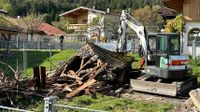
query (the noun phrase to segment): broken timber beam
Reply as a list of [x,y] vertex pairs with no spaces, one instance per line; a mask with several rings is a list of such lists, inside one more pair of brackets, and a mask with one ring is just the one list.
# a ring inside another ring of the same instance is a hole
[[77,88],[77,89],[66,95],[67,98],[70,98],[74,96],[78,93],[86,88],[96,82],[96,80],[94,79],[90,79],[92,80],[89,80],[81,86]]
[[91,63],[91,62],[93,58],[92,57],[83,65],[82,65],[76,73],[77,74],[79,75],[79,73],[87,64]]
[[[83,83],[76,73],[74,71],[70,70],[69,73],[71,76],[71,78],[75,79],[78,83],[79,85],[83,84]],[[69,76],[69,75],[68,74],[68,76]]]
[[82,76],[81,75],[81,80],[87,76],[92,73],[100,67],[102,65],[97,65],[99,66],[94,67],[91,71]]
[[107,64],[107,63],[103,64],[101,66],[101,68],[100,68],[96,71],[94,75],[90,76],[89,79],[93,79],[106,68]]
[[86,59],[82,58],[80,66],[81,69],[83,67],[84,61]]

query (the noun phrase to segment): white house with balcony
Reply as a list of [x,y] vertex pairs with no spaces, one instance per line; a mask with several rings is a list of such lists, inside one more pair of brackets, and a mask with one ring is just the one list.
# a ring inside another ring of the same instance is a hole
[[120,18],[117,16],[119,15],[112,14],[108,14],[109,10],[105,11],[98,10],[94,8],[89,8],[81,6],[81,7],[76,8],[72,10],[65,12],[59,15],[61,17],[62,17],[66,18],[68,22],[66,23],[67,27],[67,30],[71,32],[71,34],[68,34],[72,37],[75,36],[81,38],[87,38],[85,37],[92,38],[99,38],[97,37],[106,38],[110,38],[111,34],[109,33],[105,33],[104,26],[105,20],[106,22],[105,18],[111,18],[117,20],[116,17]]

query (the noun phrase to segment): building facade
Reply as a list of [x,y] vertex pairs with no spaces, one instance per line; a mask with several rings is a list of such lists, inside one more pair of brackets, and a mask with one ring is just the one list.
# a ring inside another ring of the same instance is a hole
[[74,36],[76,37],[81,36],[81,38],[88,38],[90,39],[95,38],[99,38],[99,40],[104,40],[110,38],[112,34],[106,30],[105,26],[107,25],[106,22],[113,19],[117,20],[118,17],[119,19],[118,15],[108,13],[109,11],[108,9],[108,12],[95,9],[96,8],[92,8],[82,7],[83,6],[76,8],[72,10],[65,12],[59,15],[61,17],[63,17],[69,21],[66,23],[67,27],[68,28],[66,29],[71,31],[71,35],[69,36]]
[[198,56],[200,56],[200,0],[162,0],[164,4],[168,7],[177,11],[180,13],[182,13],[185,21],[185,24],[183,30],[182,45],[183,53],[186,54]]

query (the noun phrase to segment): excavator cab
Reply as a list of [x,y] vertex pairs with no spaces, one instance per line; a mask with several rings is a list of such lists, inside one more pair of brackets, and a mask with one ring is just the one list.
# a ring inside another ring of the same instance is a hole
[[180,38],[179,34],[171,33],[169,34],[158,34],[157,37],[157,54],[160,55],[168,55],[166,56],[171,55],[180,55]]
[[[180,38],[179,34],[173,33],[157,33],[159,34],[149,35],[148,38],[148,47],[150,52],[148,54],[149,59],[148,60],[146,72],[148,75],[166,79],[179,79],[187,77],[191,72],[190,66],[188,65],[189,63],[189,56],[180,54]],[[151,44],[150,46],[150,41],[152,38],[156,41],[154,41],[156,44],[156,50],[153,50]]]

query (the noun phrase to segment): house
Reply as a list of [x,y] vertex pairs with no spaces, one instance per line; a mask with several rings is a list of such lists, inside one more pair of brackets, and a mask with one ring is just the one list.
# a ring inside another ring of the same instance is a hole
[[9,21],[7,20],[5,14],[7,13],[6,11],[1,9],[0,12],[0,58],[1,58],[5,57],[9,55],[11,50],[11,42],[12,36],[16,36],[21,29],[17,27],[17,26],[13,24]]
[[19,31],[21,32],[18,32],[17,36],[15,36],[12,38],[13,48],[21,48],[25,47],[31,49],[48,49],[49,47],[48,43],[49,45],[50,41],[52,44],[60,44],[60,37],[63,37],[65,34],[66,33],[62,31],[47,23],[41,22],[39,22],[37,27],[32,33],[28,33],[27,28],[26,30],[26,26],[23,22],[22,19],[18,18],[7,17],[7,21],[8,20],[23,30]]
[[72,32],[71,35],[82,36],[79,38],[85,38],[87,37],[89,38],[96,37],[94,38],[99,37],[103,39],[108,38],[110,38],[112,34],[109,32],[105,31],[106,22],[113,22],[119,20],[119,15],[109,13],[109,9],[107,9],[107,12],[105,11],[98,10],[94,8],[89,8],[81,6],[81,7],[76,8],[69,11],[63,13],[58,16],[63,17],[67,19],[69,21],[65,24],[67,25],[67,30],[69,30]]
[[161,15],[164,21],[165,22],[170,19],[174,19],[175,18],[177,14],[176,11],[173,10],[166,7],[162,7],[164,8],[160,8],[157,12],[160,16]]
[[200,0],[162,0],[162,1],[166,6],[179,12],[180,13],[182,13],[184,18],[185,24],[183,30],[183,36],[181,40],[182,40],[182,49],[184,54],[189,54],[195,56],[193,57],[197,56],[195,55],[200,56]]

